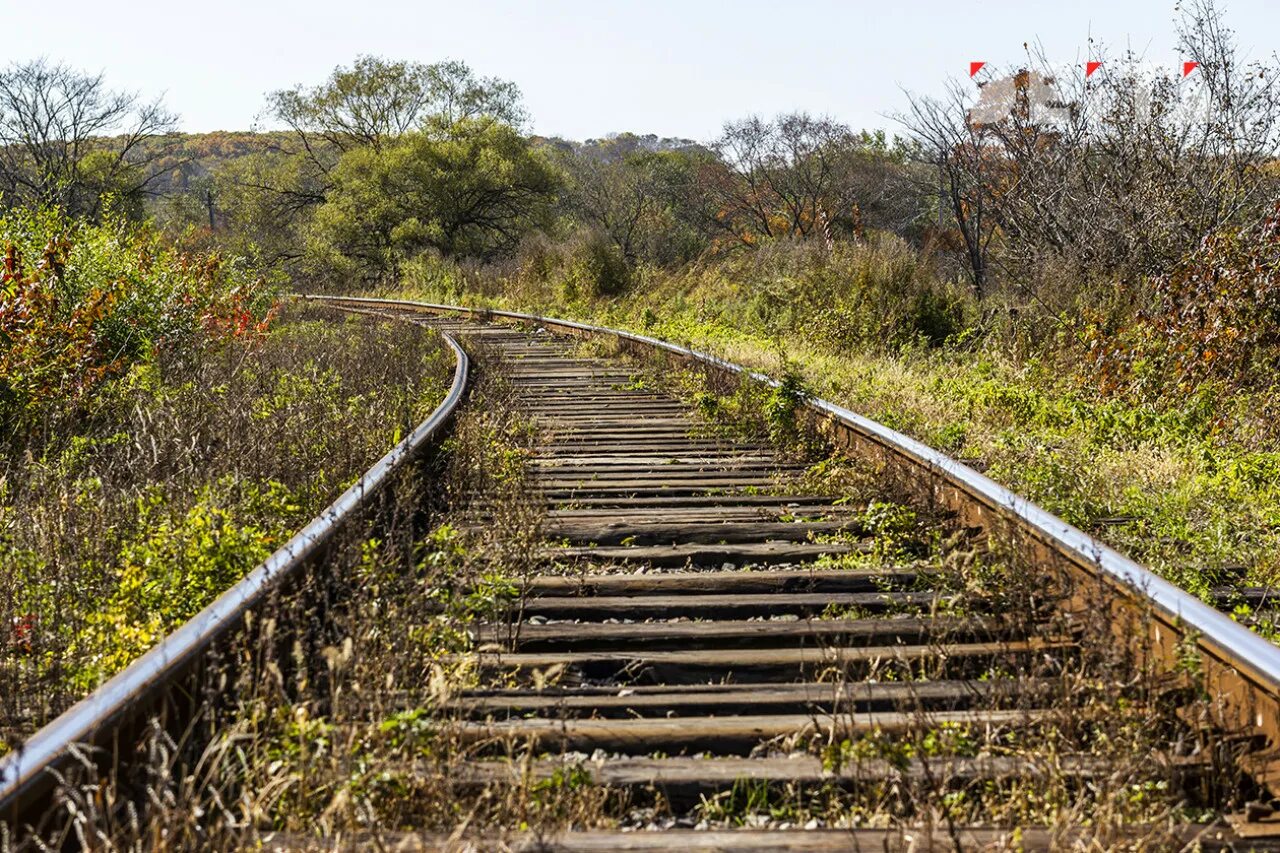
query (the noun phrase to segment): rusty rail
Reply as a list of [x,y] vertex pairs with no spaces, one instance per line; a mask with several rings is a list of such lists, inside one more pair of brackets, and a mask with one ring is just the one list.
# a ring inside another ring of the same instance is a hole
[[453,337],[442,334],[455,356],[455,370],[448,394],[430,416],[369,469],[333,503],[265,561],[225,593],[133,663],[33,735],[17,750],[0,761],[0,820],[19,825],[54,786],[57,773],[74,760],[73,752],[80,747],[111,747],[119,730],[142,718],[161,703],[168,688],[190,671],[200,659],[241,625],[245,616],[285,582],[299,574],[386,483],[392,475],[433,440],[450,420],[468,386],[469,358]]
[[[1103,543],[965,465],[916,440],[821,398],[806,401],[812,413],[824,422],[834,440],[854,454],[909,471],[939,503],[969,521],[989,525],[996,524],[1028,538],[1043,557],[1063,561],[1077,578],[1120,593],[1107,605],[1114,610],[1115,632],[1158,669],[1175,670],[1186,664],[1188,649],[1198,651],[1206,689],[1218,699],[1222,723],[1266,735],[1267,747],[1250,755],[1247,766],[1258,781],[1276,791],[1280,784],[1280,648]],[[776,380],[715,356],[647,336],[583,323],[516,312],[374,298],[309,296],[339,305],[392,308],[441,315],[459,315],[532,324],[571,335],[608,337],[776,387]]]

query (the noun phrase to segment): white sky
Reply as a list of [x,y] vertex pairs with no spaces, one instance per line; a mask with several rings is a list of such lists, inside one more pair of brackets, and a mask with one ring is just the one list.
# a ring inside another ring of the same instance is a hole
[[[76,0],[0,0],[0,32],[11,60],[43,56],[106,74],[113,86],[164,96],[187,130],[249,129],[270,90],[323,80],[332,68],[364,53],[425,62],[461,58],[482,74],[506,77],[521,86],[537,132],[580,139],[625,130],[709,140],[728,119],[798,109],[830,115],[858,127],[895,127],[886,116],[905,106],[902,90],[937,91],[946,77],[965,77],[971,59],[1007,66],[1023,57],[1023,42],[1040,40],[1054,64],[1084,61],[1089,34],[1115,47],[1132,46],[1154,64],[1175,64],[1172,0],[1085,0],[1076,3],[1015,0],[730,1],[490,0],[353,0],[187,2]],[[1280,49],[1280,4],[1275,0],[1226,0],[1227,21],[1257,58]]]

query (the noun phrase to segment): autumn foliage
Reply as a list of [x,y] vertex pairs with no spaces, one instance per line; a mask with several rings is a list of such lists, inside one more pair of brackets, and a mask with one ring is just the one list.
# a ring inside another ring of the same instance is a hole
[[1190,391],[1210,382],[1231,389],[1267,389],[1280,373],[1280,204],[1270,215],[1253,227],[1210,234],[1169,272],[1150,281],[1153,291],[1150,309],[1139,313],[1130,326],[1107,334],[1100,325],[1090,326],[1085,337],[1105,391]]
[[0,283],[0,420],[10,423],[25,411],[44,405],[80,402],[102,382],[160,351],[205,346],[224,339],[261,334],[270,315],[270,293],[240,261],[228,262],[215,255],[191,256],[168,246],[155,233],[110,220],[100,225],[67,222],[55,212],[15,212],[0,221],[0,244],[4,250]]

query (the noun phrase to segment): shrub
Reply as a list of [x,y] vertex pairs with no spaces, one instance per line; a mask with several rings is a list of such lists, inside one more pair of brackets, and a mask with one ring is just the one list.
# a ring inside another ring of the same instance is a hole
[[428,251],[422,253],[405,264],[403,271],[403,276],[408,287],[432,294],[437,298],[455,302],[466,290],[466,276],[458,263],[444,258],[437,253]]
[[104,676],[121,669],[227,589],[286,540],[290,524],[303,522],[298,502],[281,483],[239,483],[228,477],[198,489],[186,511],[172,512],[161,489],[151,488],[138,502],[137,535],[124,541],[117,555],[114,588],[101,610],[89,614],[88,629],[80,639],[85,659],[77,678],[80,689],[90,689]]
[[727,302],[731,291],[737,290],[735,303],[723,306],[724,320],[770,336],[800,339],[830,350],[879,350],[920,344],[937,346],[966,329],[972,303],[962,290],[940,281],[920,262],[918,254],[908,243],[890,234],[874,234],[862,243],[842,242],[829,246],[817,241],[773,241],[752,252],[701,269],[699,288],[717,302]]
[[50,404],[78,404],[107,378],[122,374],[130,364],[151,358],[157,351],[202,347],[206,342],[260,334],[270,311],[271,291],[243,261],[214,255],[187,255],[170,248],[155,233],[109,218],[102,225],[66,221],[56,210],[13,211],[0,220],[0,244],[4,247],[3,270],[0,274],[0,422],[9,426],[29,408]]
[[1280,204],[1273,213],[1254,227],[1212,234],[1168,273],[1153,280],[1153,308],[1138,315],[1131,325],[1113,330],[1096,321],[1086,326],[1083,336],[1105,391],[1140,391],[1152,396],[1187,395],[1206,383],[1233,389],[1266,389],[1273,385],[1280,367]]
[[569,247],[563,284],[565,296],[570,301],[582,297],[589,298],[618,295],[628,288],[631,276],[630,268],[618,247],[601,232],[589,230],[578,235]]

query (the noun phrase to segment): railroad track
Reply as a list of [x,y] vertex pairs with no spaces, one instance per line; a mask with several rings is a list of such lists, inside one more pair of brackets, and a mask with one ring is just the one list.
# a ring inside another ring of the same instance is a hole
[[[428,323],[456,339],[509,388],[508,405],[529,420],[534,435],[524,483],[541,523],[515,603],[469,625],[470,646],[444,662],[474,674],[474,683],[437,710],[463,749],[450,788],[461,801],[501,788],[583,787],[603,790],[612,827],[541,836],[480,836],[473,849],[642,850],[1048,849],[1119,846],[1153,849],[1277,849],[1264,806],[1230,823],[1201,816],[1269,796],[1280,668],[1276,648],[984,478],[875,424],[820,402],[809,409],[814,425],[862,466],[916,497],[929,524],[919,549],[893,550],[865,508],[809,484],[805,467],[763,438],[732,436],[707,428],[684,401],[635,379],[638,367],[616,357],[582,354],[574,337],[591,337],[741,379],[732,367],[678,348],[572,324],[514,315],[470,316],[437,308],[366,300],[336,300],[343,308]],[[78,723],[41,742],[43,758],[26,766],[28,792],[69,740],[101,739],[112,723],[81,710]],[[1099,825],[1103,810],[1153,791],[1170,792],[1183,807]],[[1036,824],[1036,797],[1076,797],[1085,805],[1078,826]],[[403,828],[378,842],[413,850],[449,846],[459,839]],[[505,508],[480,494],[460,522],[482,535]],[[266,840],[276,850],[321,845],[317,839],[282,834]],[[406,708],[429,706],[423,688],[403,684],[397,699]],[[10,785],[0,796],[13,815],[35,799]],[[140,685],[120,696],[146,708]]]

